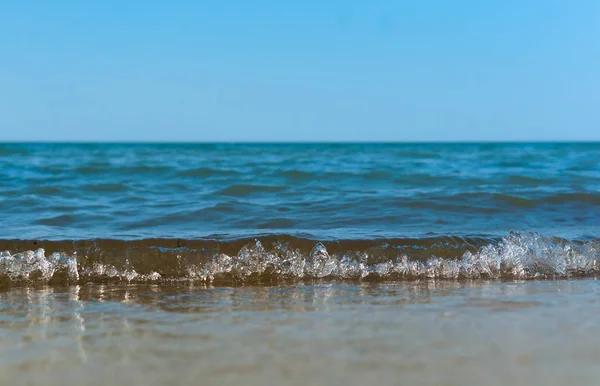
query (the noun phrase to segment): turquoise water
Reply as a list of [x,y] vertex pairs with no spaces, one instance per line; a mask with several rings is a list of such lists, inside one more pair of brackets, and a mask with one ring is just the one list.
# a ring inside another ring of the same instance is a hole
[[242,282],[316,278],[395,280],[419,278],[515,279],[596,276],[600,228],[600,143],[548,144],[68,144],[0,144],[0,209],[2,214],[0,278],[7,284],[31,280],[75,283],[117,281],[196,281],[231,284]]
[[356,384],[493,385],[518,384],[551,386],[569,383],[596,385],[598,376],[600,296],[600,143],[494,144],[0,144],[0,373],[9,384],[51,385],[294,384]]
[[552,237],[597,238],[600,200],[600,143],[582,144],[300,144],[239,145],[97,144],[0,144],[0,207],[3,218],[2,238],[48,239],[83,239],[106,238],[126,239],[157,238],[239,237],[274,233],[309,236],[313,238],[361,239],[409,237],[436,235],[482,235],[504,236],[510,230],[538,231]]

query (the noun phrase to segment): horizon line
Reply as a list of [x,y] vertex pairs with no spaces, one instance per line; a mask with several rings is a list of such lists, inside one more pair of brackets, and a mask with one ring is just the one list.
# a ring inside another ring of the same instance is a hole
[[541,144],[564,143],[590,143],[588,144],[600,143],[600,139],[579,140],[537,140],[533,139],[529,140],[341,140],[337,141],[329,140],[309,140],[297,141],[293,140],[289,141],[279,140],[272,141],[266,140],[226,140],[206,141],[196,140],[192,141],[180,140],[173,141],[159,140],[6,140],[0,139],[0,144],[108,144],[174,144],[183,145],[187,144],[192,145],[230,144],[234,145],[238,144],[242,145],[247,144],[279,144],[283,145],[288,144]]

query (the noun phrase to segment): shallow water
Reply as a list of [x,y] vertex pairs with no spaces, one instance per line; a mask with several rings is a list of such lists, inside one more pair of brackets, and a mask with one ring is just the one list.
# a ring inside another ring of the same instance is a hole
[[0,144],[0,371],[3,383],[36,385],[297,384],[321,384],[532,385],[596,384],[600,374],[599,304],[600,246],[600,143],[548,144],[188,144]]
[[100,385],[111,384],[154,385],[179,384],[241,384],[252,385],[275,384],[304,385],[340,384],[507,385],[595,385],[599,376],[600,339],[597,333],[600,322],[600,287],[595,279],[571,281],[487,282],[406,282],[386,284],[300,283],[293,286],[254,286],[213,288],[204,286],[90,285],[63,287],[16,288],[1,293],[0,334],[2,380],[7,384],[55,385],[74,384]]

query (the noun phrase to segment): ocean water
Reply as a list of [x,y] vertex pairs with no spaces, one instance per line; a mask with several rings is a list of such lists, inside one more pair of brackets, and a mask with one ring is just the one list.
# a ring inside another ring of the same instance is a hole
[[0,371],[8,384],[266,384],[397,384],[468,385],[517,383],[530,385],[595,384],[600,374],[597,334],[600,321],[600,143],[543,143],[473,144],[0,144]]

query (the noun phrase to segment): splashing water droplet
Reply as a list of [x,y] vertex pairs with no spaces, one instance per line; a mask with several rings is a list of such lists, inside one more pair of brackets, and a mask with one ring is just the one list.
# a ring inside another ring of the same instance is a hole
[[310,275],[314,277],[320,278],[328,276],[333,272],[337,264],[337,260],[333,259],[328,253],[325,247],[322,243],[318,243],[312,250],[307,260],[307,268]]
[[214,253],[203,260],[199,258],[192,260],[178,252],[176,268],[169,264],[163,265],[161,260],[152,260],[148,266],[140,265],[138,260],[91,261],[87,255],[81,260],[76,254],[54,253],[46,256],[44,249],[22,251],[14,254],[9,251],[0,252],[0,277],[9,281],[50,281],[56,277],[70,282],[120,280],[136,282],[180,280],[212,282],[216,280],[226,280],[240,282],[265,279],[272,280],[335,278],[345,280],[358,280],[369,277],[373,280],[454,279],[537,279],[562,278],[597,275],[600,271],[600,242],[596,240],[585,242],[571,242],[563,239],[547,238],[535,233],[522,233],[512,232],[500,241],[475,249],[465,251],[462,255],[451,258],[432,256],[416,259],[408,256],[393,248],[386,249],[385,255],[374,256],[365,251],[345,250],[330,254],[323,243],[317,243],[308,253],[290,247],[285,243],[275,243],[270,248],[258,241],[243,246],[237,254]]

